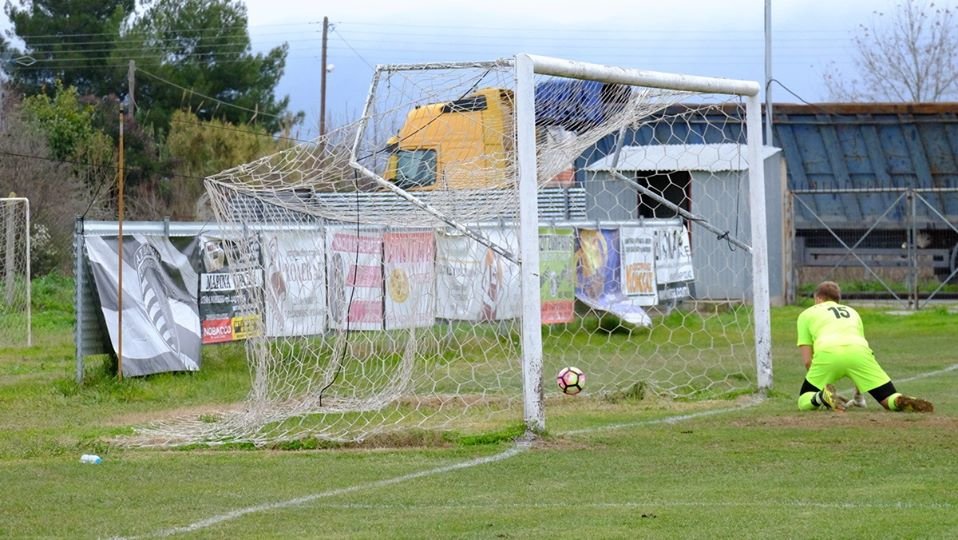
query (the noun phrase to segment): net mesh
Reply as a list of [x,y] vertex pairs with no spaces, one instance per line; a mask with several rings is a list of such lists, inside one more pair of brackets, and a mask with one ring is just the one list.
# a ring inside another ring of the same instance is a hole
[[[467,65],[388,66],[377,69],[364,117],[307,144],[231,169],[206,180],[213,209],[225,233],[219,241],[224,263],[238,285],[242,307],[256,323],[246,342],[252,389],[243,405],[199,417],[152,424],[139,430],[137,444],[162,445],[237,442],[260,444],[308,438],[353,442],[395,430],[482,432],[521,422],[523,408],[516,132],[515,75],[511,60]],[[755,389],[755,373],[752,329],[744,107],[737,98],[538,75],[534,81],[539,230],[544,399],[604,400],[628,396],[667,400],[712,398]],[[588,383],[577,398],[563,397],[553,378],[565,365],[584,370]]]
[[27,200],[22,198],[0,198],[0,346],[26,346],[31,344],[29,257],[28,225],[29,213]]

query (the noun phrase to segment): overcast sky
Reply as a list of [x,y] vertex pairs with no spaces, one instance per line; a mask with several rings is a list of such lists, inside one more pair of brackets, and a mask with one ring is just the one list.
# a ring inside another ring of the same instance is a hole
[[[525,52],[642,69],[760,81],[765,81],[764,43],[765,0],[549,0],[488,0],[467,2],[423,0],[391,1],[369,0],[246,0],[254,46],[263,49],[286,41],[290,48],[286,74],[279,91],[291,96],[293,109],[307,112],[304,139],[316,135],[320,102],[321,39],[323,15],[328,16],[333,27],[328,39],[328,62],[335,66],[327,79],[327,108],[335,125],[358,116],[367,93],[373,68],[378,64],[438,61],[489,60]],[[772,76],[782,84],[772,84],[771,91],[774,102],[820,102],[828,99],[822,76],[830,62],[847,71],[854,70],[852,38],[860,24],[873,25],[876,11],[894,12],[897,0],[772,0]]]
[[[328,38],[328,63],[335,65],[327,80],[327,109],[335,126],[357,118],[369,89],[371,74],[377,64],[497,59],[527,53],[667,72],[765,81],[764,36],[765,0],[471,0],[246,0],[254,50],[263,52],[284,42],[289,45],[287,68],[277,93],[291,96],[291,109],[305,111],[307,118],[299,138],[311,138],[317,134],[321,76],[322,20],[326,15],[333,26]],[[900,0],[771,0],[772,78],[771,92],[774,102],[828,101],[822,75],[830,63],[849,73],[854,72],[852,38],[861,24],[871,25],[877,21],[875,11],[893,13]],[[935,4],[955,7],[958,0],[941,0]],[[3,28],[10,27],[3,16]]]

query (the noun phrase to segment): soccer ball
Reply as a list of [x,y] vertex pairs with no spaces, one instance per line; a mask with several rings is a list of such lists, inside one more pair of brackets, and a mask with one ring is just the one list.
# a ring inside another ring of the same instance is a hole
[[562,392],[568,395],[575,395],[582,391],[586,378],[584,372],[578,368],[570,366],[560,370],[556,378],[558,386]]

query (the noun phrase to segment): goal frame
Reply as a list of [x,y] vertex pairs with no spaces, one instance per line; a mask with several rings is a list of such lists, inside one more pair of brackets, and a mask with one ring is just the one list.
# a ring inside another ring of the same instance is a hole
[[[4,238],[0,238],[0,257],[3,257],[3,274],[0,278],[0,290],[4,296],[12,295],[16,273],[14,261],[16,257],[16,243],[15,232],[17,228],[14,222],[17,213],[15,209],[17,204],[23,204],[24,208],[23,213],[24,217],[23,230],[25,236],[24,241],[24,271],[26,334],[26,346],[32,346],[32,330],[31,265],[31,247],[30,242],[31,220],[29,199],[22,197],[0,197],[0,217],[3,221]],[[3,297],[0,301],[7,302],[9,298]]]
[[519,240],[521,264],[522,333],[524,421],[528,429],[537,432],[545,430],[542,384],[542,350],[539,275],[539,243],[536,199],[535,90],[534,76],[541,75],[699,92],[738,96],[746,100],[746,135],[747,139],[751,244],[752,284],[757,382],[760,393],[771,388],[771,350],[770,305],[766,220],[764,166],[761,154],[762,141],[760,87],[758,82],[667,73],[580,62],[538,55],[520,54],[515,57],[517,146],[519,179],[520,221]]
[[[350,159],[350,166],[380,186],[439,219],[466,236],[482,243],[509,259],[520,263],[521,335],[523,406],[524,421],[528,430],[537,433],[545,430],[542,347],[539,277],[539,228],[537,202],[537,162],[535,132],[535,77],[539,75],[740,97],[746,102],[746,123],[744,131],[747,143],[751,246],[741,246],[751,256],[752,288],[757,384],[759,393],[764,394],[771,386],[772,373],[771,354],[770,305],[764,174],[762,143],[760,85],[754,81],[696,76],[643,70],[575,61],[538,55],[519,54],[512,58],[489,63],[448,63],[411,66],[436,68],[473,67],[489,65],[511,66],[515,79],[516,140],[519,206],[519,254],[508,253],[435,209],[412,193],[401,189],[359,163],[356,155],[370,110],[373,92],[366,104]],[[371,84],[375,88],[379,73],[378,69]],[[401,65],[390,68],[402,69]]]

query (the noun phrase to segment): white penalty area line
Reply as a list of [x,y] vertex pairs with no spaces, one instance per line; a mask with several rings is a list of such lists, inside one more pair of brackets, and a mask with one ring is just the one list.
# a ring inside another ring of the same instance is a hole
[[[531,442],[522,441],[501,453],[445,466],[417,472],[378,481],[355,485],[282,501],[251,506],[207,518],[184,526],[165,529],[144,535],[128,537],[114,536],[115,540],[138,540],[144,538],[164,538],[180,534],[193,532],[252,514],[300,506],[322,499],[349,494],[365,490],[381,488],[421,478],[443,474],[486,464],[503,461],[519,454],[530,448]],[[596,429],[562,432],[561,435],[576,434],[646,425],[652,425],[665,423],[670,424],[701,417],[737,411],[759,404],[762,399],[756,399],[748,404],[736,407],[711,410],[663,418],[605,426]]]
[[939,370],[924,373],[913,376],[908,378],[898,379],[902,382],[907,382],[927,378],[936,376],[948,373],[954,371],[958,370],[958,364],[955,364]]

